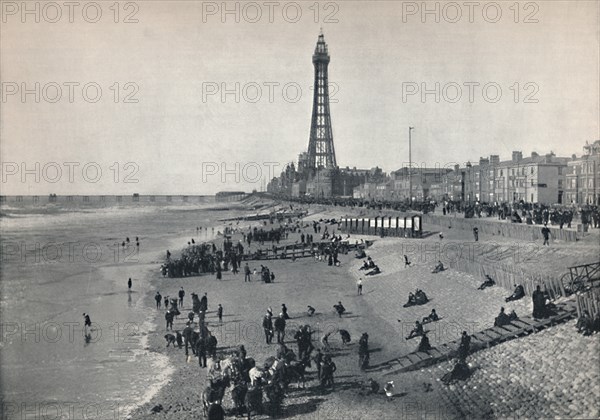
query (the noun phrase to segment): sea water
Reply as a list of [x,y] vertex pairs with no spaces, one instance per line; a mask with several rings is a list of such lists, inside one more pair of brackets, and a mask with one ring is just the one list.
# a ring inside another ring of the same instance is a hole
[[[0,270],[0,372],[1,418],[104,419],[125,418],[134,407],[148,400],[168,379],[172,371],[166,357],[146,350],[147,334],[157,328],[152,321],[157,309],[147,303],[147,294],[155,295],[148,279],[158,275],[160,263],[167,248],[175,255],[192,237],[198,243],[212,235],[211,227],[198,233],[196,227],[218,226],[218,219],[231,216],[233,212],[211,211],[211,203],[202,204],[117,206],[104,208],[61,208],[56,206],[23,208],[2,207],[0,247],[2,252]],[[163,296],[169,293],[174,297],[178,288],[167,279]],[[83,312],[91,316],[92,328],[84,328]],[[127,280],[131,276],[133,283],[132,291],[128,291]],[[135,246],[136,235],[140,240],[140,246]],[[123,247],[126,236],[131,241]]]

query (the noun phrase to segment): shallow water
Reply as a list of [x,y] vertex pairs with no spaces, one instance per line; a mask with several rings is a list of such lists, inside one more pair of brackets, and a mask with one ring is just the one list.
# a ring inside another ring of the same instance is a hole
[[[26,415],[36,418],[124,418],[132,407],[145,401],[167,380],[171,370],[165,358],[145,350],[147,333],[157,327],[150,322],[155,309],[147,306],[144,299],[150,291],[149,279],[168,247],[175,254],[191,237],[200,242],[211,236],[211,227],[206,234],[196,234],[196,226],[219,226],[218,219],[229,217],[234,213],[226,211],[210,211],[210,205],[184,204],[180,206],[148,206],[61,210],[54,208],[47,214],[40,214],[39,208],[25,209],[2,208],[1,229],[0,307],[1,325],[0,351],[1,373],[0,383],[4,418],[21,418]],[[92,327],[85,338],[83,312],[91,315]],[[128,235],[132,243],[123,248],[120,244]],[[133,281],[132,292],[127,291],[127,280],[130,276]],[[135,245],[135,236],[140,238],[139,250]]]

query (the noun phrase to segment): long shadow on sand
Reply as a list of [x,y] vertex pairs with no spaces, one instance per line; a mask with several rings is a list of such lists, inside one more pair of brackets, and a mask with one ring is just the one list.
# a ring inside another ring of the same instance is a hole
[[307,401],[302,403],[292,404],[287,404],[283,406],[280,413],[275,418],[285,418],[312,413],[316,411],[319,404],[325,401],[325,399],[316,397],[318,398],[311,398]]

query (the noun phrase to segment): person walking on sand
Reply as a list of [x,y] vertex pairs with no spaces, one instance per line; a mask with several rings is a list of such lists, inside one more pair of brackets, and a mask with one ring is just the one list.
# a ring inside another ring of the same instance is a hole
[[183,300],[185,295],[185,291],[184,291],[183,287],[181,287],[178,293],[179,299],[179,305],[182,309],[183,307]]
[[362,280],[360,277],[357,282],[358,295],[362,295],[362,291],[363,287]]
[[131,292],[132,284],[132,280],[130,277],[128,280],[128,291]]
[[91,320],[89,315],[85,313],[83,313],[84,319],[84,327],[87,333],[87,327],[90,327],[90,329],[92,325]]
[[245,276],[244,279],[245,282],[250,282],[251,280],[251,271],[247,262],[244,267]]
[[169,330],[170,327],[171,331],[173,328],[174,312],[172,312],[169,310],[168,310],[165,315],[166,325],[166,330]]
[[156,305],[156,309],[160,309],[161,307],[162,297],[159,292],[158,290],[155,295]]
[[223,312],[223,308],[221,304],[218,304],[217,312],[218,318],[220,323],[222,323]]

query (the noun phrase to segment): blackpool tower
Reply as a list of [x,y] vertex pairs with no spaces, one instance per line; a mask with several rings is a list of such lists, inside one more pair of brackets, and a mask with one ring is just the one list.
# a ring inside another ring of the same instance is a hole
[[316,170],[321,168],[328,169],[333,169],[337,167],[334,147],[330,113],[328,82],[328,66],[330,59],[327,46],[324,39],[324,35],[321,33],[318,38],[314,54],[312,59],[314,67],[314,90],[312,114],[307,164],[308,168]]

